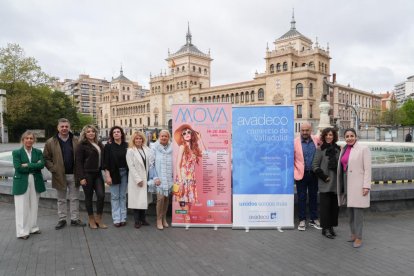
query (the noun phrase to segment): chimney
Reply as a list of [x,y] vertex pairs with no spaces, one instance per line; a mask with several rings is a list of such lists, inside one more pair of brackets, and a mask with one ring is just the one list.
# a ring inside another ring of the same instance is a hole
[[336,73],[333,73],[333,81],[332,81],[335,85],[336,81]]

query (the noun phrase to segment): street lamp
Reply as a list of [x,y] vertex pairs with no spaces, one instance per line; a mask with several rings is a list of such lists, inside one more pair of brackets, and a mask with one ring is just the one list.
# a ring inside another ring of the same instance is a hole
[[357,133],[359,130],[359,111],[360,107],[359,104],[355,105],[350,105],[347,101],[345,108],[348,109],[350,107],[354,111],[355,115],[355,129]]

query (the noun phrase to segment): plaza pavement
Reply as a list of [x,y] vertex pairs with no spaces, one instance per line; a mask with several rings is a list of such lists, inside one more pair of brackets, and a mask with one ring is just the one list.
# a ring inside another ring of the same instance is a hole
[[[105,220],[110,227],[106,230],[75,227],[68,226],[58,231],[54,229],[57,219],[56,210],[40,209],[38,223],[42,231],[41,235],[33,235],[26,241],[15,238],[14,205],[0,202],[0,275],[165,275],[399,275],[413,275],[414,267],[414,211],[403,211],[391,213],[370,212],[366,213],[364,230],[364,244],[360,249],[354,249],[348,241],[349,233],[346,216],[341,216],[336,239],[330,240],[322,236],[320,230],[312,229],[302,232],[296,230],[286,230],[282,233],[275,230],[252,230],[248,232],[226,228],[220,228],[216,231],[210,228],[169,228],[162,231],[157,230],[154,225],[154,217],[148,217],[152,225],[138,230],[133,227],[131,215],[126,227],[116,228],[110,224],[110,215],[105,213]],[[86,214],[82,213],[82,218],[86,219]]]

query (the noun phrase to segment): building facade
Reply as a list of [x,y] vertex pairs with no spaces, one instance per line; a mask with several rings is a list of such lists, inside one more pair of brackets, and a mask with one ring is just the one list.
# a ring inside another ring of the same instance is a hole
[[[290,28],[284,35],[275,40],[272,49],[267,48],[264,56],[266,63],[266,67],[262,73],[256,73],[252,80],[220,86],[211,86],[210,72],[212,59],[209,52],[205,53],[199,50],[192,42],[192,37],[189,27],[186,36],[186,42],[178,51],[168,54],[166,60],[169,70],[155,76],[150,76],[150,91],[133,100],[121,102],[113,101],[120,98],[119,91],[111,90],[105,99],[105,93],[99,110],[101,128],[106,129],[119,122],[123,122],[123,126],[154,129],[166,128],[172,130],[172,116],[171,112],[173,104],[202,103],[230,103],[240,106],[271,105],[293,105],[295,110],[295,131],[299,132],[300,124],[306,121],[311,123],[316,131],[319,121],[319,107],[324,87],[324,82],[330,80],[330,64],[329,45],[325,48],[300,33],[296,28],[296,22],[293,15]],[[338,84],[332,80],[327,94],[332,107],[330,114],[332,124],[343,124],[347,126],[352,124],[351,113],[346,107],[346,103],[359,105],[361,122],[369,124],[380,112],[380,96],[367,92]],[[115,111],[122,106],[121,115]],[[115,113],[118,117],[114,120]]]
[[395,95],[397,102],[397,107],[401,107],[407,99],[412,98],[410,99],[414,98],[414,76],[409,76],[406,81],[402,82],[399,83],[395,85]]
[[66,79],[56,87],[63,92],[71,98],[72,98],[73,105],[77,108],[77,111],[85,115],[89,115],[93,117],[96,123],[98,123],[98,105],[100,104],[101,96],[102,92],[109,90],[110,84],[107,80],[103,79],[93,78],[88,75],[82,74],[76,80]]

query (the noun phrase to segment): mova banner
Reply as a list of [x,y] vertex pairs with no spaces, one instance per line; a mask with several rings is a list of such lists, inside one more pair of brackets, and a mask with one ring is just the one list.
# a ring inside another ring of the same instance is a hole
[[173,226],[197,227],[208,226],[214,227],[225,226],[230,227],[232,218],[231,209],[231,125],[232,115],[231,104],[199,104],[195,105],[187,104],[185,105],[173,105],[172,111],[173,133],[173,159],[174,171],[173,202],[172,206],[173,210],[172,222]]
[[233,228],[293,228],[294,224],[294,185],[293,166],[294,150],[293,146],[294,134],[293,106],[262,106],[258,107],[233,107],[233,144],[232,148],[233,156]]

